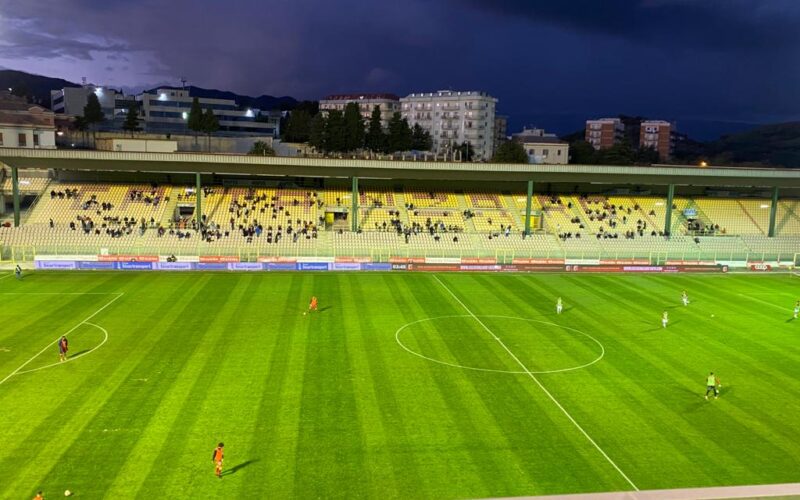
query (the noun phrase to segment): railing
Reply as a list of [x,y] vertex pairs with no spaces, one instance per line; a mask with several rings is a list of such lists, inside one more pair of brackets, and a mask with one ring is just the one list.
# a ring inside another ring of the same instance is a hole
[[793,263],[800,266],[800,252],[706,251],[643,251],[639,250],[621,251],[599,251],[546,248],[532,248],[525,251],[505,249],[490,249],[475,247],[465,249],[435,248],[435,244],[423,249],[409,245],[399,245],[395,247],[361,248],[333,244],[321,245],[261,246],[244,244],[233,247],[215,247],[203,244],[194,246],[146,245],[105,245],[101,247],[61,245],[40,245],[0,246],[0,261],[24,262],[33,260],[36,256],[51,255],[67,256],[74,255],[98,255],[102,251],[111,255],[142,256],[173,255],[178,256],[237,256],[241,262],[255,262],[260,257],[367,257],[376,262],[388,261],[390,257],[493,258],[499,263],[511,263],[516,259],[560,259],[581,261],[604,260],[645,260],[654,265],[662,265],[670,261],[699,262],[769,262]]

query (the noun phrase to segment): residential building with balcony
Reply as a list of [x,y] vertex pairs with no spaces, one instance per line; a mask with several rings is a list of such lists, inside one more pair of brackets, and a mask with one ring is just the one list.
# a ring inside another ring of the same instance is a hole
[[321,113],[325,116],[332,110],[337,110],[343,113],[347,104],[352,103],[357,103],[362,116],[366,123],[370,119],[375,106],[379,107],[381,114],[381,122],[383,127],[387,128],[388,124],[394,113],[400,111],[400,101],[398,96],[388,93],[367,93],[363,94],[337,94],[329,95],[319,101],[319,108]]
[[402,115],[412,127],[417,124],[430,133],[433,145],[432,152],[439,154],[449,154],[465,142],[470,144],[474,152],[474,159],[480,161],[490,160],[494,154],[495,140],[495,115],[497,99],[484,92],[476,91],[458,91],[442,90],[442,91],[423,93],[413,93],[400,99]]
[[619,143],[624,139],[625,129],[624,125],[619,118],[601,118],[601,119],[586,120],[585,133],[585,140],[597,150],[609,148],[614,145]]
[[646,120],[641,122],[640,129],[639,148],[651,148],[657,151],[659,156],[660,161],[665,161],[671,158],[674,144],[673,129],[672,123],[662,120]]

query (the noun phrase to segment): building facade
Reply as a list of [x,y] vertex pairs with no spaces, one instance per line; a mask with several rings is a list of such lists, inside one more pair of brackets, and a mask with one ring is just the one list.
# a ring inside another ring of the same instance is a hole
[[673,128],[671,123],[663,120],[647,120],[641,122],[639,148],[651,148],[657,151],[661,161],[665,161],[671,158],[674,143],[673,138]]
[[400,99],[402,115],[412,127],[417,124],[430,133],[433,145],[432,152],[439,154],[450,154],[463,143],[470,143],[474,152],[474,159],[480,161],[490,160],[494,154],[495,136],[495,115],[497,99],[484,92],[474,91],[451,91],[450,90],[426,93],[413,93]]
[[[193,100],[188,89],[160,88],[150,92],[145,92],[135,97],[140,106],[145,130],[152,132],[186,132],[188,128],[188,116]],[[198,101],[204,110],[211,109],[218,119],[220,126],[220,132],[235,134],[260,135],[274,137],[279,135],[280,114],[263,113],[257,109],[239,107],[234,100],[225,99],[205,98],[200,97]]]
[[520,133],[513,134],[512,139],[522,144],[528,156],[528,162],[535,164],[567,164],[569,161],[569,144],[559,139],[555,134],[547,133],[542,129],[534,128],[526,128]]
[[55,136],[54,113],[40,106],[29,104],[24,98],[11,95],[10,92],[0,92],[0,147],[25,148],[40,148],[55,149]]
[[388,127],[388,124],[394,113],[400,111],[400,102],[399,97],[393,94],[385,93],[370,93],[366,94],[337,94],[329,95],[319,101],[319,108],[325,117],[332,110],[337,110],[343,113],[347,103],[358,103],[361,114],[366,123],[370,118],[375,106],[379,107],[381,114],[381,123],[384,128]]
[[82,116],[90,94],[96,94],[106,121],[101,128],[113,128],[120,125],[126,114],[129,107],[138,106],[136,100],[131,96],[126,96],[114,89],[89,84],[79,87],[71,87],[51,91],[51,108],[54,113],[70,116]]
[[585,140],[597,150],[608,148],[622,141],[624,137],[625,129],[624,125],[619,118],[600,118],[602,119],[587,120],[585,128]]
[[496,115],[495,118],[494,143],[493,148],[496,152],[499,146],[508,139],[508,117],[504,115]]

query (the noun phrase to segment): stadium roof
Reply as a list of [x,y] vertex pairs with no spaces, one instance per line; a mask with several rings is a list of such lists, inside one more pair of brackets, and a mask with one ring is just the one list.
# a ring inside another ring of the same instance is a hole
[[221,174],[259,176],[305,177],[354,177],[411,180],[518,181],[615,184],[660,185],[668,184],[710,186],[800,187],[800,169],[782,169],[714,166],[706,167],[663,165],[644,166],[515,164],[408,161],[283,157],[196,153],[157,153],[80,150],[59,150],[0,148],[0,162],[21,168],[29,168],[110,172],[140,172]]

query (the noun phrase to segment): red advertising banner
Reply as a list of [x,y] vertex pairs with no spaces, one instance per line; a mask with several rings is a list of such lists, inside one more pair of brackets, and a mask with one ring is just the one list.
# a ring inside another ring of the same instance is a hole
[[468,264],[487,265],[496,264],[497,262],[495,258],[488,257],[484,258],[464,257],[460,259],[462,264]]
[[698,266],[696,265],[705,266],[712,266],[716,265],[716,261],[684,260],[667,260],[664,265],[671,266]]
[[690,272],[728,272],[728,266],[709,265],[707,266],[695,266],[691,265],[685,266],[668,265],[662,266],[619,265],[592,266],[566,265],[565,270],[573,272],[617,273],[631,272],[636,273],[667,273]]
[[517,265],[517,264],[524,265],[534,264],[537,265],[545,264],[564,265],[565,261],[564,259],[552,258],[512,258],[512,264]]
[[199,262],[204,263],[233,263],[240,262],[239,257],[235,256],[199,256]]
[[420,264],[425,263],[425,257],[389,257],[389,263],[395,264],[409,264],[411,263],[416,264]]
[[257,262],[264,263],[296,263],[296,258],[286,257],[266,256],[262,256],[257,258]]
[[147,255],[98,255],[98,261],[103,262],[159,262],[159,256]]
[[336,257],[334,261],[336,263],[367,263],[372,262],[372,258],[367,256],[359,257],[349,257],[344,256],[340,257]]
[[600,265],[643,265],[647,266],[651,262],[647,259],[600,259],[599,261]]
[[751,262],[749,268],[750,266],[751,271],[771,271],[772,269],[772,265],[761,262]]

